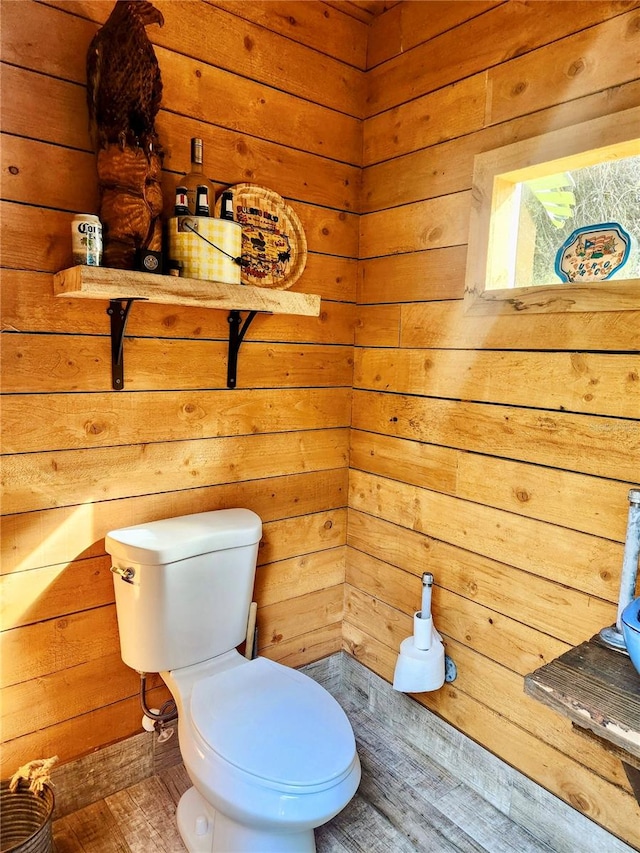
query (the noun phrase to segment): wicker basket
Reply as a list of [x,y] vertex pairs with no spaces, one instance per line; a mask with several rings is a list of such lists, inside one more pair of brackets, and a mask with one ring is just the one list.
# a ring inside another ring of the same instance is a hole
[[21,784],[15,792],[10,791],[8,781],[2,781],[0,793],[0,853],[53,853],[52,832],[52,817],[54,805],[54,796],[51,788],[46,785],[41,795],[31,793],[26,785]]

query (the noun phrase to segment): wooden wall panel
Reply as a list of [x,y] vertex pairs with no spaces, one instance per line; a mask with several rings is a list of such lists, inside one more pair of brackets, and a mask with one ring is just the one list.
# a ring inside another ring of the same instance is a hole
[[[352,430],[350,461],[351,468],[456,495],[460,497],[585,532],[589,532],[623,543],[626,533],[626,518],[616,506],[620,491],[619,481],[598,478],[578,473],[457,450],[453,448],[369,432]],[[575,511],[579,501],[582,511]]]
[[[345,506],[347,501],[347,472],[344,467],[281,477],[261,478],[258,482],[248,479],[232,483],[217,484],[202,488],[146,495],[119,500],[84,504],[2,517],[0,542],[1,554],[0,571],[4,574],[25,571],[45,566],[60,566],[64,568],[76,559],[104,555],[103,538],[108,531],[122,525],[122,519],[142,518],[156,520],[170,515],[175,516],[233,506],[244,506],[257,512],[266,524],[281,517],[283,506],[295,507],[295,514],[304,515]],[[77,600],[70,605],[75,608]]]
[[442,0],[431,0],[432,15],[427,16],[420,14],[418,3],[405,3],[397,5],[383,16],[376,18],[371,24],[368,41],[367,66],[370,70],[375,66],[398,55],[402,50],[406,50],[446,32],[471,18],[481,14],[503,0],[457,0],[453,3]]
[[[390,157],[405,155],[428,146],[461,136],[483,127],[486,84],[486,73],[481,73],[460,82],[443,88],[369,118],[364,124],[363,160],[366,166],[378,164],[378,174],[393,170],[393,163],[386,163]],[[365,171],[363,177],[366,183],[363,195],[363,203],[370,202],[370,186],[375,185],[375,172]],[[430,176],[437,178],[440,171],[432,168]],[[389,182],[388,191],[393,195],[394,191],[393,183]],[[416,178],[425,177],[416,172]]]
[[616,603],[618,598],[619,580],[617,573],[603,568],[616,567],[622,563],[623,545],[594,536],[565,529],[561,533],[551,530],[548,524],[493,508],[457,499],[396,481],[386,480],[360,472],[352,472],[350,505],[373,516],[384,518],[398,525],[409,525],[414,529],[449,543],[546,578],[559,581],[567,586]]
[[[47,340],[38,335],[16,335],[6,343],[5,357],[14,372],[6,387],[6,392],[35,393],[48,390],[58,392],[105,391],[111,388],[111,340],[105,337],[83,338],[59,335]],[[228,343],[203,340],[166,340],[142,337],[134,339],[126,338],[124,347],[125,391],[162,390],[168,388],[211,388],[226,389]],[[352,357],[349,347],[294,346],[290,344],[265,345],[251,342],[247,336],[238,360],[238,387],[310,386],[341,386],[351,381]],[[88,310],[97,310],[93,303]],[[188,373],[185,365],[192,366]]]
[[[21,763],[25,755],[58,756],[61,765],[73,760],[79,755],[88,755],[108,744],[127,738],[133,732],[139,732],[141,725],[140,697],[136,695],[124,700],[95,708],[90,713],[68,719],[54,725],[5,742],[0,757],[0,771],[5,778],[11,775]],[[162,686],[148,690],[147,697],[152,707],[160,707],[169,696],[167,689]],[[132,692],[136,689],[135,674],[132,674]]]
[[[207,122],[212,122],[251,136],[266,137],[283,144],[300,147],[300,140],[305,139],[304,149],[352,164],[359,164],[359,122],[357,118],[309,99],[273,88],[274,58],[284,39],[271,46],[274,53],[254,64],[250,51],[244,49],[236,60],[244,63],[243,75],[239,75],[215,64],[218,51],[215,47],[213,55],[198,46],[203,42],[200,33],[193,57],[181,55],[181,31],[193,15],[198,20],[201,13],[215,13],[218,19],[240,20],[201,2],[188,11],[187,0],[167,3],[172,16],[183,12],[178,28],[169,33],[170,47],[155,47],[163,78],[163,108]],[[76,16],[84,10],[104,9],[101,20],[106,18],[111,7],[109,0],[60,3],[70,14],[44,6],[35,13],[24,14],[22,4],[8,3],[3,11],[3,61],[84,85],[86,49],[99,24]],[[163,29],[149,28],[149,37],[155,44],[167,31]],[[180,144],[189,152],[188,138],[167,144]],[[263,38],[269,42],[269,31],[263,30]],[[345,70],[343,63],[336,63],[336,69]],[[283,115],[288,117],[287,121],[278,120]]]
[[[73,83],[22,67],[5,64],[2,68],[2,92],[20,91],[21,98],[4,98],[1,106],[2,126],[4,132],[26,137],[32,136],[43,141],[90,150],[89,131],[86,112],[86,88],[78,83]],[[28,117],[36,114],[40,117],[36,124]],[[42,103],[47,103],[47,110],[42,110]],[[3,44],[3,59],[6,49]]]
[[[335,548],[259,565],[256,579],[255,598],[264,607],[283,601],[294,599],[299,595],[317,591],[332,586],[337,586],[344,583],[346,560],[346,517],[344,513],[337,532],[342,543]],[[329,518],[332,523],[330,528],[324,528],[330,530],[334,528],[333,520]],[[328,521],[322,521],[323,527]]]
[[[246,75],[248,65],[256,77],[269,86],[336,109],[353,116],[361,116],[364,82],[364,74],[340,59],[310,49],[313,45],[282,36],[278,31],[278,24],[269,27],[270,22],[281,17],[281,10],[274,7],[258,26],[249,14],[236,15],[230,4],[205,3],[199,6],[197,14],[184,14],[185,6],[170,0],[158,0],[154,5],[163,14],[165,26],[149,28],[149,37],[155,45],[182,52],[188,57],[207,58],[208,62],[230,73]],[[50,5],[87,18],[97,24],[103,24],[113,6],[109,0],[51,0]],[[330,22],[320,14],[317,19],[326,30],[330,29]],[[323,85],[323,78],[332,80],[332,86]],[[308,76],[298,73],[303,67],[309,71]],[[364,44],[364,33],[360,34],[360,49]],[[321,35],[316,31],[315,40]]]
[[241,3],[230,0],[207,0],[213,5],[279,33],[302,44],[334,57],[361,70],[366,70],[367,40],[367,32],[366,23],[333,9],[326,3],[310,3],[304,0],[272,0],[268,3],[245,0]]
[[350,464],[349,522],[343,634],[345,649],[386,679],[391,681],[399,644],[411,631],[411,614],[420,607],[420,575],[426,570],[434,573],[433,618],[459,671],[455,683],[415,698],[475,740],[631,844],[637,844],[638,807],[619,763],[594,740],[587,751],[567,720],[524,696],[523,676],[615,621],[630,488],[637,487],[640,468],[639,323],[638,311],[471,318],[463,310],[468,214],[475,155],[592,118],[611,116],[640,103],[638,3],[540,2],[533,4],[460,2],[442,4],[402,3],[374,21],[369,42],[367,114],[364,124],[361,233]]
[[[615,616],[615,605],[572,588],[555,578],[544,578],[517,568],[511,559],[504,563],[431,535],[409,530],[398,524],[350,509],[348,544],[366,554],[352,554],[356,565],[366,562],[373,565],[367,570],[376,577],[379,570],[377,564],[381,560],[398,566],[417,579],[403,578],[407,588],[405,592],[415,603],[413,609],[419,609],[421,587],[419,578],[427,565],[437,578],[436,590],[443,587],[511,618],[519,618],[525,624],[568,644],[577,645],[595,620],[609,625]],[[384,588],[381,584],[375,597],[384,598]],[[347,564],[347,579],[351,576],[352,560]]]
[[[400,329],[402,346],[419,347],[490,349],[522,349],[522,340],[535,340],[537,351],[565,350],[569,351],[638,352],[634,334],[640,321],[640,311],[604,312],[575,316],[563,314],[502,317],[498,323],[486,318],[474,318],[464,313],[461,300],[426,303],[408,303],[399,307],[396,330]],[[358,331],[362,344],[368,345],[363,333],[367,317],[360,311],[358,321]],[[390,305],[383,308],[389,312]],[[371,306],[375,313],[378,307]]]
[[[637,80],[640,70],[640,13],[635,10],[549,45],[537,51],[498,66],[489,72],[489,110],[487,118],[489,123],[497,123],[555,104],[562,103],[567,97],[576,98],[602,89],[603,82],[610,87]],[[611,4],[591,3],[588,8],[602,7],[601,15],[610,16]]]
[[[35,111],[42,98],[54,102],[54,114],[38,130],[39,142],[20,136],[30,131],[23,109],[16,113],[8,109],[3,125],[2,162],[6,180],[5,197],[18,201],[31,198],[37,191],[44,206],[63,206],[72,203],[78,208],[95,205],[96,195],[94,153],[88,149],[83,157],[65,147],[49,149],[46,144],[78,146],[84,142],[89,149],[87,126],[60,127],[61,113],[70,109],[76,111],[84,108],[84,93],[81,87],[20,69],[9,68],[4,86],[33,89],[31,105]],[[356,207],[361,171],[356,167],[259,139],[248,139],[239,133],[192,120],[185,128],[185,118],[162,110],[158,120],[158,133],[162,139],[176,137],[186,131],[188,136],[201,136],[205,147],[207,172],[215,184],[224,185],[239,181],[266,182],[284,196],[295,199],[308,197],[310,192],[321,203],[329,207],[353,211]],[[171,203],[174,174],[189,170],[189,151],[177,146],[165,152],[164,163],[166,174],[164,183],[166,197]],[[69,170],[71,166],[77,174],[73,194],[55,179],[59,169]],[[42,158],[52,160],[52,170],[43,174],[33,166]]]
[[[558,656],[569,648],[566,644],[544,635],[527,625],[448,591],[439,587],[433,605],[434,613],[438,613],[438,629],[450,637],[466,643],[490,658],[522,675],[539,665]],[[353,588],[347,589],[347,601],[352,602],[351,609],[355,607],[354,600],[359,600],[367,627],[366,611],[372,604],[366,601],[368,594],[375,598],[379,593],[381,583],[388,584],[391,590],[398,590],[406,587],[401,571],[381,561],[369,559],[360,553],[360,560],[355,560],[347,581]],[[415,594],[408,609],[400,603],[389,602],[394,609],[409,610],[407,615],[412,616],[415,611]],[[371,577],[372,571],[371,562],[375,568],[375,575]]]
[[378,0],[326,0],[325,5],[336,9],[364,23],[369,24],[374,20],[376,16],[396,6],[400,0],[383,0],[383,2],[378,2]]
[[[3,399],[3,418],[2,453],[9,453],[90,447],[133,444],[225,435],[248,435],[259,433],[339,427],[349,422],[350,390],[345,388],[288,390],[282,396],[282,407],[274,411],[270,392],[254,389],[246,393],[240,406],[234,390],[192,393],[168,392],[141,392],[134,397],[124,394],[104,394],[102,400],[96,400],[91,418],[87,420],[86,403],[82,394],[29,396],[9,395]],[[133,406],[139,418],[133,423],[128,416]]]
[[77,560],[70,571],[58,565],[43,567],[31,570],[3,574],[0,580],[2,599],[0,603],[0,620],[4,630],[36,623],[83,610],[98,607],[112,600],[112,580],[110,572],[110,559],[106,556]]
[[195,488],[226,482],[299,473],[304,470],[325,470],[346,465],[348,460],[348,438],[346,429],[303,431],[296,433],[254,435],[204,440],[197,439],[126,446],[23,454],[7,457],[3,472],[3,482],[5,490],[4,511],[8,513],[29,512],[53,506],[70,506],[98,500],[108,500],[176,489]]
[[[633,419],[640,410],[640,353],[623,354],[510,352],[490,351],[441,351],[430,353],[426,358],[423,350],[403,349],[392,355],[375,348],[359,350],[356,357],[354,387],[372,390],[391,390],[405,394],[509,404],[562,411],[615,416]],[[528,383],[514,386],[513,375],[528,376]],[[531,384],[540,388],[532,401]]]
[[466,262],[466,246],[454,246],[411,253],[368,259],[361,262],[358,283],[358,298],[360,305],[372,304],[454,299],[462,297],[464,290],[464,281]]
[[636,106],[640,97],[640,85],[636,79],[612,89],[601,90],[576,98],[569,103],[549,107],[531,114],[518,115],[511,121],[483,127],[488,78],[484,73],[469,79],[437,91],[369,120],[365,123],[364,142],[365,165],[371,165],[363,174],[362,208],[365,212],[447,193],[471,188],[474,156],[536,134],[562,128]]
[[465,240],[471,200],[471,192],[466,192],[395,208],[391,211],[374,212],[362,218],[360,234],[360,255],[362,259],[394,254],[459,245]]
[[343,604],[343,585],[339,584],[318,592],[300,596],[296,600],[295,612],[288,601],[283,601],[258,609],[257,623],[260,651],[269,656],[269,649],[273,646],[277,647],[286,637],[300,636],[308,632],[317,630],[324,626],[342,622]]
[[119,651],[76,666],[68,665],[62,670],[50,672],[36,679],[27,680],[9,687],[3,687],[3,710],[2,715],[3,737],[10,740],[59,723],[61,697],[67,694],[65,713],[70,717],[75,717],[119,700],[131,687],[131,674],[121,662]]
[[[348,163],[343,163],[302,150],[286,147],[264,139],[247,137],[240,131],[229,130],[203,121],[189,120],[163,110],[158,117],[158,132],[162,138],[172,138],[181,133],[202,138],[206,153],[207,173],[216,184],[225,185],[241,182],[259,183],[273,188],[284,197],[294,200],[310,197],[327,207],[357,212],[360,177],[360,169]],[[164,165],[167,172],[180,173],[189,170],[189,152],[179,145],[166,152]]]
[[[111,392],[108,304],[54,298],[51,273],[71,264],[70,220],[77,211],[97,212],[97,178],[85,103],[85,56],[91,38],[112,9],[112,0],[3,4],[2,154],[3,196],[0,224],[2,243],[3,375],[2,670],[7,692],[3,707],[3,776],[33,757],[57,753],[65,762],[140,730],[137,676],[120,661],[112,582],[103,538],[109,530],[136,522],[231,506],[247,506],[260,514],[264,523],[256,585],[261,651],[295,667],[340,649],[346,541],[347,472],[355,312],[366,26],[322,4],[247,4],[241,15],[224,4],[158,0],[166,25],[149,28],[164,82],[163,102],[157,125],[165,153],[163,183],[166,212],[171,211],[173,187],[189,166],[189,137],[203,136],[206,173],[218,191],[228,184],[247,181],[269,187],[287,198],[303,222],[309,249],[308,265],[295,290],[322,295],[320,317],[257,316],[238,359],[238,389],[226,389],[227,313],[171,306],[137,304],[132,310],[124,346],[125,391]],[[156,677],[150,685],[155,703],[164,701],[167,691]]]
[[[565,790],[572,784],[576,801],[578,792],[583,791],[589,806],[583,810],[593,818],[608,811],[608,817],[620,830],[628,832],[634,825],[635,801],[619,769],[611,758],[603,760],[599,751],[580,755],[584,763],[568,759],[566,753],[571,748],[582,748],[582,741],[562,719],[555,719],[546,708],[540,708],[520,691],[521,679],[507,668],[491,663],[482,670],[478,654],[463,644],[447,639],[448,651],[466,663],[466,674],[460,673],[455,683],[433,693],[422,694],[417,698],[425,705],[458,725],[475,706],[476,717],[470,728],[492,742],[493,751],[502,757],[520,755],[521,760],[540,775],[537,781],[545,780],[548,788],[550,778],[556,777],[556,784]],[[375,600],[353,590],[348,585],[345,603],[346,612],[350,615],[349,634],[362,640],[355,647],[357,656],[364,656],[362,646],[387,647],[389,634],[400,640],[410,624],[409,618],[377,602],[378,619],[376,634],[370,639],[358,622],[363,622],[367,610],[376,606]],[[613,795],[607,795],[604,809],[598,797],[608,791],[608,783],[612,783]],[[500,733],[505,737],[514,738],[518,745],[500,745]],[[546,759],[540,768],[535,757],[537,749]],[[485,728],[491,719],[498,732],[490,734]],[[617,816],[612,806],[615,801],[622,812]],[[552,769],[545,764],[552,756],[555,762]],[[594,764],[597,774],[588,769],[589,763]]]
[[[23,203],[2,202],[0,206],[1,228],[0,233],[7,246],[5,262],[13,268],[52,272],[50,268],[61,264],[72,265],[72,256],[69,244],[72,213],[63,213],[46,208],[25,207]],[[357,222],[352,214],[340,213],[324,208],[311,208],[300,205],[298,209],[301,221],[307,237],[309,250],[328,253],[331,249],[335,255],[352,258],[357,251]],[[40,232],[44,239],[39,242],[33,236]]]
[[[264,128],[277,124],[277,128],[269,134],[277,143],[299,148],[301,138],[305,139],[304,149],[323,156],[330,151],[336,160],[349,163],[357,162],[358,154],[353,141],[357,137],[358,123],[354,118],[308,101],[301,97],[295,99],[285,93],[231,74],[202,62],[195,67],[193,60],[157,49],[158,58],[168,69],[163,78],[166,88],[165,108],[188,112],[191,117],[207,123],[213,119],[229,129],[259,137],[264,134]],[[276,116],[286,116],[287,120],[276,122]],[[211,109],[210,104],[215,104],[215,111]]]
[[[556,50],[565,41],[569,44],[574,33],[585,30],[588,38],[599,38],[593,26],[639,5],[635,2],[591,2],[578,0],[580,5],[564,3],[557,7],[554,0],[543,0],[532,5],[510,2],[498,4],[459,26],[454,26],[434,38],[427,38],[406,52],[402,52],[371,70],[368,76],[367,118],[455,81],[466,79],[479,71],[508,64],[512,58],[523,54],[531,57],[543,55],[542,47],[556,43]],[[411,9],[406,25],[406,31],[419,32],[417,21],[432,17],[416,4],[407,4]],[[465,43],[465,51],[460,50],[460,43]],[[558,78],[565,75],[557,68]],[[622,60],[619,54],[613,64]],[[571,86],[571,77],[565,90]]]
[[[405,438],[456,447],[470,451],[497,455],[512,460],[520,460],[633,482],[639,469],[640,453],[640,432],[634,419],[618,418],[603,420],[598,417],[540,410],[524,407],[468,403],[463,401],[358,391],[354,395],[353,427]],[[620,510],[626,510],[626,493]]]
[[361,306],[358,311],[358,318],[355,331],[355,342],[367,345],[368,342],[374,342],[376,346],[384,346],[391,347],[398,346],[401,334],[400,321],[401,312],[399,305],[377,306]]

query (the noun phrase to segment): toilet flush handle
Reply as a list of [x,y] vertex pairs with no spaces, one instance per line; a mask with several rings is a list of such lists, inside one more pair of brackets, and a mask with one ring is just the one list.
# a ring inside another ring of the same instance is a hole
[[135,569],[132,567],[121,567],[111,566],[110,571],[115,575],[119,575],[123,581],[133,584],[133,580],[135,576]]

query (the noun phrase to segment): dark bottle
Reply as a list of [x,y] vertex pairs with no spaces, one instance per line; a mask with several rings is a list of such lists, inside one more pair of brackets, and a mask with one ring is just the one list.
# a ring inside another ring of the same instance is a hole
[[208,217],[210,215],[209,198],[209,194],[208,187],[203,184],[197,186],[196,195],[196,200],[195,215],[198,216]]
[[176,187],[176,193],[174,213],[175,216],[189,215],[189,211],[187,199],[187,188],[183,186]]
[[225,191],[222,195],[221,202],[220,219],[234,220],[233,205],[233,193],[230,191]]

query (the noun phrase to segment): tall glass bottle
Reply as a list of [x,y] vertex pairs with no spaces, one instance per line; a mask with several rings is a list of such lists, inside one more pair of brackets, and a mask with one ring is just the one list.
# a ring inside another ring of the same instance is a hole
[[208,185],[208,182],[204,175],[203,168],[203,140],[200,138],[191,138],[191,169],[184,177],[180,179],[180,184],[186,187],[187,191],[189,214],[196,215],[197,193],[197,189],[199,185]]

